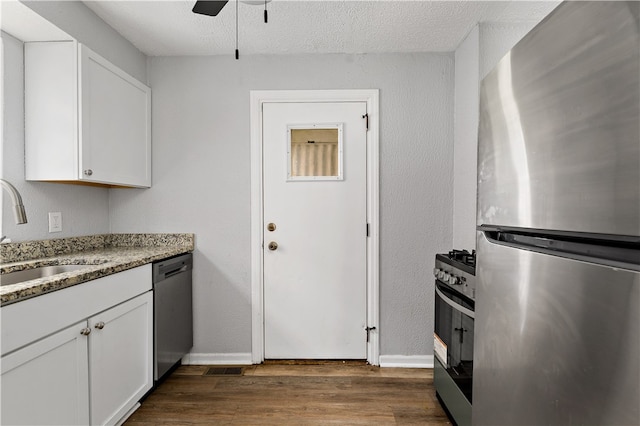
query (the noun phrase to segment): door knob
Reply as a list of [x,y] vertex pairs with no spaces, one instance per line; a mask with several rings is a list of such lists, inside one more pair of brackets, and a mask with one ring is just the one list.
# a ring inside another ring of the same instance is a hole
[[275,231],[276,227],[275,223],[269,223],[267,226],[268,231],[272,231],[271,232]]
[[275,242],[273,241],[271,242],[270,242],[268,246],[269,250],[273,251],[277,250],[278,246],[279,245]]

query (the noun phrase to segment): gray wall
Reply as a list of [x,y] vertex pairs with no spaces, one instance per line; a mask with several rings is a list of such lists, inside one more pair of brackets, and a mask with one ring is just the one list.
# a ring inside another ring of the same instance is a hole
[[455,106],[454,147],[454,181],[453,248],[470,250],[475,249],[476,203],[477,149],[477,129],[479,113],[478,103],[479,97],[479,29],[476,25],[466,38],[457,48],[455,54]]
[[[24,181],[24,108],[23,49],[22,41],[2,32],[3,55],[2,59],[4,96],[2,154],[0,175],[11,182],[20,191],[27,211],[28,223],[23,225],[15,225],[13,221],[12,208],[9,197],[2,197],[2,220],[0,225],[1,235],[6,235],[14,241],[67,237],[109,232],[109,189],[60,184]],[[146,57],[83,4],[77,1],[51,2],[42,1],[25,3],[32,9],[69,34],[141,81],[146,82]],[[63,233],[48,233],[48,215],[50,211],[63,212]]]
[[[104,233],[109,231],[108,208],[108,189],[38,182],[25,182],[24,177],[24,90],[23,67],[23,46],[22,42],[2,32],[4,80],[4,109],[3,124],[2,177],[12,183],[21,193],[27,214],[28,224],[15,225],[13,218],[12,207],[9,196],[3,197],[3,205],[1,233],[14,241],[54,238]],[[48,234],[48,212],[63,212],[63,232]]]
[[382,355],[431,355],[432,349],[433,285],[431,274],[435,253],[450,249],[452,240],[453,54],[381,54],[377,55],[329,55],[247,56],[235,61],[231,56],[154,58],[150,61],[149,76],[153,92],[153,187],[148,190],[111,190],[110,215],[112,232],[195,232],[197,247],[194,263],[195,337],[194,354],[234,354],[251,352],[250,233],[250,137],[249,90],[380,88],[380,163],[381,309],[380,334]]
[[146,83],[147,79],[146,62],[146,56],[81,2],[82,1],[26,1],[24,4],[74,38],[139,80]]

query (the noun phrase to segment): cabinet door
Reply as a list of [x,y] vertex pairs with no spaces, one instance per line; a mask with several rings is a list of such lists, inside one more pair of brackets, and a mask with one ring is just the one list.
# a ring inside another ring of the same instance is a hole
[[24,44],[25,160],[25,176],[27,180],[73,181],[77,179],[79,162],[77,142],[78,138],[78,78],[77,43],[72,41],[60,42],[28,42]]
[[1,361],[1,406],[0,424],[17,425],[87,425],[89,421],[89,394],[87,337],[80,332],[87,325],[85,320],[3,357]]
[[151,292],[146,293],[110,309],[89,319],[89,324],[92,330],[89,346],[91,421],[92,425],[114,424],[130,411],[141,398],[152,386],[152,367],[153,301]]
[[94,182],[144,187],[149,187],[151,183],[150,89],[84,46],[80,44],[80,129],[80,154],[81,162],[79,179]]

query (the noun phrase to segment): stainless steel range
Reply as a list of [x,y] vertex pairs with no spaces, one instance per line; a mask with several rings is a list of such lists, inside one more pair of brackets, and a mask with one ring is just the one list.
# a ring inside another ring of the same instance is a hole
[[446,254],[436,254],[434,274],[436,279],[435,286],[434,365],[434,382],[437,397],[454,421],[459,425],[471,425],[472,388],[475,303],[475,252],[470,253],[465,250],[454,250]]

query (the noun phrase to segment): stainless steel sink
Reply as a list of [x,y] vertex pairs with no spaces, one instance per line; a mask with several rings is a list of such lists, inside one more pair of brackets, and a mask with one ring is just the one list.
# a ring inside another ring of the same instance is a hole
[[85,264],[79,265],[60,265],[44,266],[31,269],[27,269],[0,275],[0,285],[4,286],[23,282],[40,278],[48,277],[62,273],[75,271],[88,268],[95,265],[89,265]]

